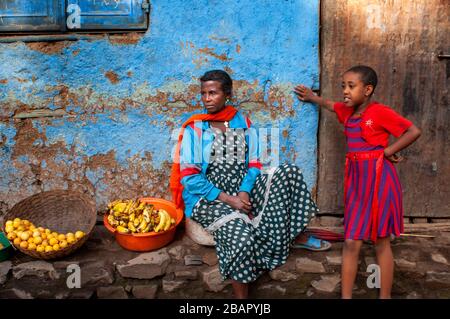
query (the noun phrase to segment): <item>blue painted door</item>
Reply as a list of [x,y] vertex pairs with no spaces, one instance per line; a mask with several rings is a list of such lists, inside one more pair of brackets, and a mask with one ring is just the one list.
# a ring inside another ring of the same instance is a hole
[[0,0],[0,32],[18,32],[47,31],[57,31],[64,30],[64,1],[56,0]]
[[145,6],[147,4],[147,0],[68,0],[68,5],[72,4],[76,4],[80,7],[81,19],[81,28],[77,30],[127,30],[131,29],[136,30],[143,29],[147,29],[148,21],[148,15]]

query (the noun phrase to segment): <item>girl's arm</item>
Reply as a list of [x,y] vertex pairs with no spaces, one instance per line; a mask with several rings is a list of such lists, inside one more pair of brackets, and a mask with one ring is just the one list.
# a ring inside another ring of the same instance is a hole
[[310,88],[306,87],[303,85],[299,85],[294,88],[294,91],[297,95],[298,99],[304,102],[311,102],[325,108],[330,111],[334,113],[334,107],[333,107],[336,102],[333,101],[328,99],[325,99],[315,94]]
[[414,142],[421,134],[421,130],[418,128],[413,124],[406,130],[404,134],[399,137],[394,143],[385,148],[384,153],[387,158],[394,162],[398,162],[402,160],[394,156],[395,154],[408,146]]

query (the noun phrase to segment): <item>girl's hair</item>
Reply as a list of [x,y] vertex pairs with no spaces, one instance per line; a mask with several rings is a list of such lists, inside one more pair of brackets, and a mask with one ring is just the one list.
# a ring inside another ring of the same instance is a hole
[[200,79],[201,82],[212,81],[216,81],[220,83],[221,83],[221,87],[223,92],[228,95],[232,95],[232,80],[228,73],[222,70],[210,70],[212,71],[207,71]]
[[377,74],[376,73],[371,67],[363,65],[358,65],[352,67],[344,73],[351,72],[359,74],[360,74],[362,82],[366,85],[372,85],[374,89],[374,92],[378,82]]

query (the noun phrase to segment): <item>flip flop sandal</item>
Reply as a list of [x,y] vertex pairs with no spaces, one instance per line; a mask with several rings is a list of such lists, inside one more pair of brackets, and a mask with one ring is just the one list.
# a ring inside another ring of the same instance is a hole
[[291,246],[292,248],[301,249],[306,249],[312,251],[325,251],[331,248],[331,243],[327,241],[323,240],[317,238],[312,236],[308,236],[308,239],[306,243],[292,243]]

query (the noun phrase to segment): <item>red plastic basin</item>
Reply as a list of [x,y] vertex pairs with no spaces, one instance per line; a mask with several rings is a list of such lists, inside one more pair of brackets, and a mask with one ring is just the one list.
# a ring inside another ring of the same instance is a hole
[[156,209],[163,209],[167,211],[171,217],[175,218],[175,224],[170,227],[167,231],[130,234],[119,233],[113,226],[112,228],[107,219],[108,214],[105,214],[103,221],[105,226],[110,232],[114,234],[119,245],[128,250],[142,252],[155,250],[163,247],[170,243],[174,238],[177,226],[179,225],[183,218],[184,212],[180,209],[176,209],[175,204],[167,200],[156,198],[141,198],[140,201],[147,203],[153,204]]

